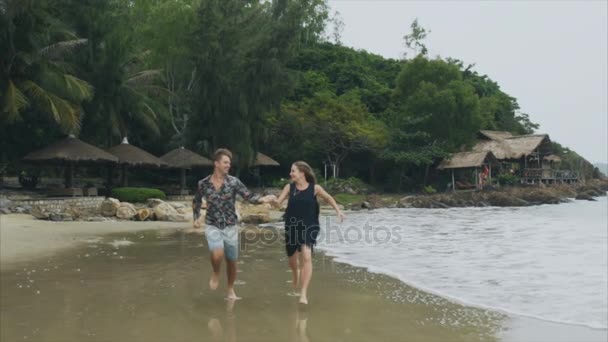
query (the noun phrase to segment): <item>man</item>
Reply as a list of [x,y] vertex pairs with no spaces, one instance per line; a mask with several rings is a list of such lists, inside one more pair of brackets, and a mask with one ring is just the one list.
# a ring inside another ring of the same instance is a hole
[[207,207],[205,223],[206,227],[205,232],[211,254],[211,262],[213,270],[208,286],[213,290],[218,289],[222,258],[226,258],[228,284],[227,299],[238,299],[234,290],[234,283],[236,279],[239,242],[239,236],[235,206],[235,199],[237,194],[247,201],[254,203],[268,203],[277,198],[273,195],[262,197],[252,194],[239,179],[228,174],[231,166],[232,154],[229,150],[221,148],[214,153],[214,173],[198,182],[198,188],[193,200],[193,208],[194,228],[200,228],[200,213],[202,198],[206,199]]

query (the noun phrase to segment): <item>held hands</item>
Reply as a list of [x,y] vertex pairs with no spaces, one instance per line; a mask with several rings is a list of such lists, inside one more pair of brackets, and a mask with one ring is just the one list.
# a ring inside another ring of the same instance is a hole
[[258,200],[262,203],[269,203],[273,205],[277,202],[277,197],[274,195],[267,195],[263,197]]
[[340,210],[338,210],[337,213],[337,215],[339,223],[342,223],[346,217],[345,218],[345,214]]

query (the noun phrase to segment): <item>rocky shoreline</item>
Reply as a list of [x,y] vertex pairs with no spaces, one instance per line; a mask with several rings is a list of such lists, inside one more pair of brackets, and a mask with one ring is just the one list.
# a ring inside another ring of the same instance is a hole
[[368,195],[363,201],[347,204],[346,208],[353,210],[388,208],[446,208],[469,207],[486,207],[490,206],[507,207],[517,207],[547,204],[556,204],[568,202],[574,200],[585,200],[594,201],[596,197],[605,196],[608,189],[608,180],[593,180],[584,184],[548,186],[542,187],[537,185],[533,186],[500,188],[480,191],[467,191],[425,195],[414,195],[402,197],[398,199],[390,198],[380,195]]
[[[447,208],[496,206],[501,207],[519,207],[546,204],[557,204],[577,200],[585,200],[594,201],[597,196],[605,196],[608,189],[608,179],[590,181],[583,184],[570,185],[514,187],[445,193],[426,195],[414,195],[404,196],[369,194],[361,200],[341,205],[346,210],[358,210],[386,208]],[[192,210],[189,203],[151,199],[144,203],[131,204],[107,197],[97,209],[80,209],[76,207],[70,207],[63,209],[45,209],[40,206],[20,206],[5,198],[0,198],[0,214],[21,213],[30,214],[38,219],[56,221],[104,221],[123,220],[146,221],[187,222],[192,221]],[[237,209],[242,223],[251,224],[270,223],[278,215],[271,215],[272,208],[269,204],[255,205],[237,202]],[[322,209],[332,209],[324,205]],[[204,216],[205,205],[201,211]]]

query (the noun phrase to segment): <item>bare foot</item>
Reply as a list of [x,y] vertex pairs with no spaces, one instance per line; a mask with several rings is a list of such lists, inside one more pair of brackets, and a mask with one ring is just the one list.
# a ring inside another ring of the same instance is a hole
[[218,288],[219,284],[219,274],[217,273],[212,273],[211,277],[209,281],[209,287],[211,290],[215,290]]
[[305,293],[302,293],[300,297],[299,302],[301,304],[307,305],[308,303],[307,297]]
[[238,300],[242,298],[240,297],[238,297],[235,292],[233,288],[229,288],[227,292],[227,294],[226,299],[230,301],[231,300]]

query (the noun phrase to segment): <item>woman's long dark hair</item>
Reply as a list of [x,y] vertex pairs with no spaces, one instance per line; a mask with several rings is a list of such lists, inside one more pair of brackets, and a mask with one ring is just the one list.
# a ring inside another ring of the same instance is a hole
[[293,163],[299,171],[304,173],[307,182],[316,184],[316,178],[314,172],[308,163],[307,163],[303,161],[297,161]]

